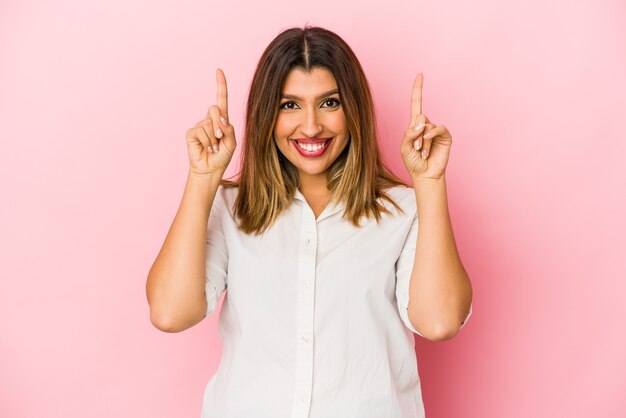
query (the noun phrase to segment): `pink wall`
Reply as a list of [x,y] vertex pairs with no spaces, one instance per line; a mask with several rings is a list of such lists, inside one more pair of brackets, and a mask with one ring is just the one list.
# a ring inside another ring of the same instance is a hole
[[4,0],[0,4],[0,179],[3,198],[0,204],[0,416],[14,418],[199,417],[204,385],[216,368],[221,350],[217,332],[217,314],[180,335],[162,333],[150,325],[144,282],[180,202],[188,166],[184,135],[214,101],[214,68],[223,67],[229,82],[231,118],[240,133],[246,94],[255,65],[264,47],[283,28],[308,22],[334,29],[352,45],[362,62],[374,91],[386,159],[404,177],[398,144],[408,121],[410,88],[418,70],[425,74],[424,111],[434,123],[447,125],[454,139],[448,174],[449,199],[458,246],[474,287],[474,314],[456,339],[436,344],[417,337],[417,351],[428,418],[626,417],[626,334],[625,197],[626,9],[623,1],[579,0],[507,2],[488,0],[456,2],[394,1],[365,3],[361,1],[265,2],[78,1]]

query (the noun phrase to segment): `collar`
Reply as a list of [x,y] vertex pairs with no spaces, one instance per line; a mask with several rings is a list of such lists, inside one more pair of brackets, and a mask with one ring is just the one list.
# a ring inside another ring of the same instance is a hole
[[[319,221],[336,213],[343,210],[345,206],[342,201],[337,201],[331,200],[320,214],[316,220]],[[308,205],[308,203],[302,194],[299,189],[296,188],[294,197],[299,200]]]

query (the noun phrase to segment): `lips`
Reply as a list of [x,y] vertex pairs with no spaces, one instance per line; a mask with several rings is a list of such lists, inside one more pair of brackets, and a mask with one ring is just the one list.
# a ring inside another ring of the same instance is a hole
[[300,154],[306,157],[317,157],[323,154],[328,149],[331,142],[333,138],[298,138],[292,140],[293,145]]
[[301,143],[308,144],[317,144],[322,143],[333,138],[296,138],[293,140],[295,140]]

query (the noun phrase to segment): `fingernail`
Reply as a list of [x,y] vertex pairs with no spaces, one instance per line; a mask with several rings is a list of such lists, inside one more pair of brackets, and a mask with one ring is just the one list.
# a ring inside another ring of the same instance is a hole
[[222,138],[223,134],[220,128],[217,128],[216,131],[216,137],[218,138]]
[[424,124],[420,122],[419,124],[414,127],[414,130],[417,131],[421,130],[424,126]]
[[215,146],[212,146],[213,153],[216,153],[214,154],[218,153],[218,149],[217,145],[213,145]]
[[423,135],[425,136],[422,137],[426,138],[430,138],[432,135],[432,133],[430,132]]
[[226,119],[222,116],[221,115],[220,119],[223,124],[226,124]]
[[421,155],[422,153],[422,158],[425,159],[427,158],[429,153],[427,149],[423,149]]
[[421,139],[419,139],[415,141],[414,144],[415,149],[418,150],[421,148]]

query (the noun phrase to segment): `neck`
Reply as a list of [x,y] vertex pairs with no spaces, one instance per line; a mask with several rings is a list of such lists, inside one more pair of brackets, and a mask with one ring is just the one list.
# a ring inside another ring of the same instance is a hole
[[312,175],[300,172],[299,174],[300,190],[303,195],[311,194],[319,196],[320,195],[325,195],[329,193],[328,186],[328,181],[326,173],[321,173],[316,175]]

